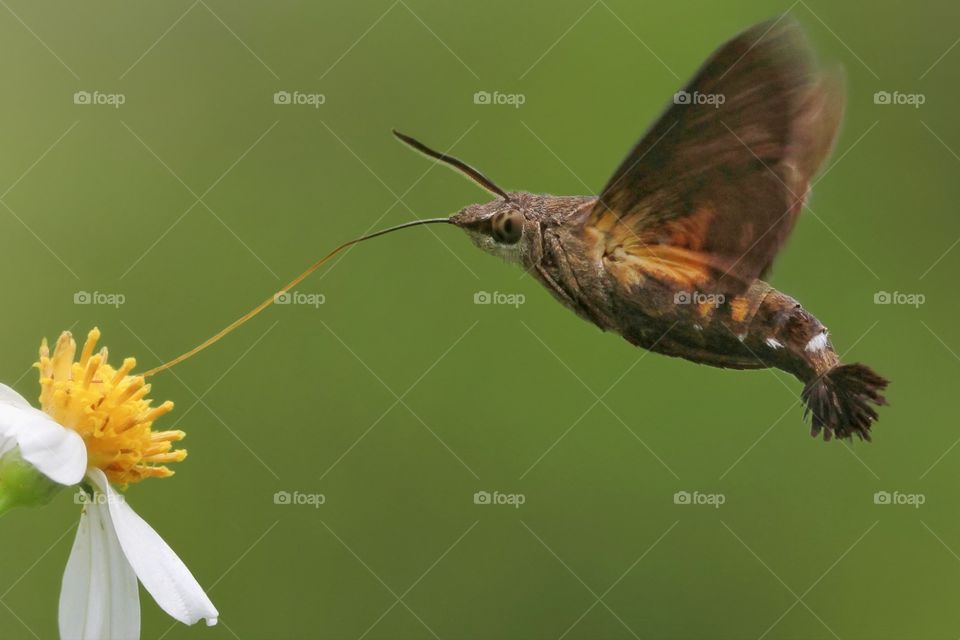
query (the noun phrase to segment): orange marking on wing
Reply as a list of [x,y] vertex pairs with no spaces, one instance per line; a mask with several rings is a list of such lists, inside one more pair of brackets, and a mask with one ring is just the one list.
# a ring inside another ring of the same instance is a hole
[[744,321],[749,310],[750,302],[746,297],[741,296],[737,296],[730,302],[731,310],[731,317],[735,322],[740,323]]
[[701,318],[705,318],[710,315],[717,308],[715,302],[711,300],[707,299],[700,303],[699,304],[697,310],[698,313]]
[[670,237],[669,243],[678,247],[682,247],[697,251],[701,250],[705,242],[710,225],[715,213],[711,206],[702,206],[692,214],[676,219],[665,225],[665,231]]
[[632,262],[645,273],[660,280],[673,283],[678,286],[694,286],[707,281],[709,277],[709,273],[702,260],[700,255],[695,252],[667,245],[635,245],[625,247]]

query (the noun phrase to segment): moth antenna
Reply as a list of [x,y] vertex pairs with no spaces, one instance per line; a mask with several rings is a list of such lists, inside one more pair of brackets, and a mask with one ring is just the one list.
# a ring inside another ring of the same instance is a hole
[[392,129],[393,134],[400,140],[420,152],[429,157],[444,163],[456,169],[485,189],[499,196],[509,203],[509,195],[479,171],[460,160],[449,155],[432,149],[415,139]]

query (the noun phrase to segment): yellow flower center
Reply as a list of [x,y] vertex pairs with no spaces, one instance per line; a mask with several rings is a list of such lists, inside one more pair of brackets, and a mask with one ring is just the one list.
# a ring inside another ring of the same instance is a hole
[[62,332],[51,357],[46,340],[41,344],[39,361],[35,366],[40,370],[41,408],[59,424],[76,432],[85,440],[88,456],[88,466],[100,468],[112,483],[122,486],[151,477],[168,477],[174,474],[164,463],[183,461],[187,450],[173,448],[173,442],[181,440],[186,434],[182,431],[152,431],[152,425],[156,419],[172,410],[174,403],[167,401],[154,408],[146,397],[151,389],[142,375],[129,375],[137,362],[132,358],[125,359],[118,370],[107,364],[108,353],[106,347],[93,354],[101,333],[95,328],[89,333],[79,359],[75,361],[77,345],[70,332]]

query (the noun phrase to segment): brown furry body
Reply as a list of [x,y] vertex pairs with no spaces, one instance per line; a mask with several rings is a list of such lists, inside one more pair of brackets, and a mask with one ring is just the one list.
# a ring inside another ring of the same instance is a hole
[[[523,266],[565,306],[605,331],[617,332],[632,344],[654,352],[712,366],[735,369],[779,368],[793,375],[805,385],[804,400],[816,392],[821,378],[840,366],[840,359],[829,340],[827,328],[795,299],[756,279],[743,293],[734,297],[691,291],[668,278],[638,275],[631,269],[628,279],[618,270],[618,252],[603,251],[601,239],[582,233],[582,220],[594,206],[597,198],[540,196],[512,194],[513,199],[539,209],[539,247],[523,255]],[[854,424],[836,427],[836,435],[847,438],[852,431],[869,440],[868,425]],[[862,365],[851,365],[882,389],[887,382]],[[814,414],[814,434],[819,433],[824,421]],[[883,403],[878,389],[868,394],[870,399]],[[829,439],[833,431],[827,428],[823,436]]]
[[593,243],[574,232],[579,226],[578,218],[592,208],[595,198],[549,198],[558,211],[544,217],[540,255],[530,254],[531,261],[524,266],[553,293],[561,303],[602,329],[620,334],[633,344],[655,352],[713,366],[736,369],[779,368],[789,372],[805,383],[835,365],[839,359],[828,342],[823,349],[807,351],[806,347],[815,336],[826,333],[827,329],[795,300],[759,280],[755,281],[744,294],[733,297],[690,291],[667,279],[643,276],[638,283],[633,275],[627,282],[617,273],[617,254],[605,254]]

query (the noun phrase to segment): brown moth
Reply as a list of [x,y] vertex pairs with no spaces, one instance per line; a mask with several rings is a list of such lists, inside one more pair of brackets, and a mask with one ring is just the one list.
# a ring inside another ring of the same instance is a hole
[[477,247],[521,266],[544,285],[562,304],[603,330],[616,332],[638,347],[703,364],[734,369],[780,368],[804,382],[803,397],[815,436],[868,439],[888,381],[863,364],[841,364],[822,323],[795,300],[762,281],[802,210],[811,180],[831,151],[842,117],[844,98],[842,76],[819,70],[798,24],[783,19],[755,26],[721,46],[622,162],[599,196],[559,196],[503,191],[476,169],[397,132],[397,137],[429,156],[453,166],[499,197],[492,202],[465,207],[447,220],[466,231]]

